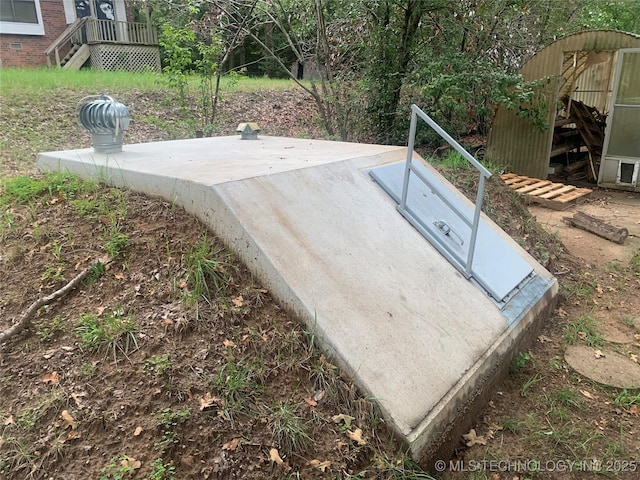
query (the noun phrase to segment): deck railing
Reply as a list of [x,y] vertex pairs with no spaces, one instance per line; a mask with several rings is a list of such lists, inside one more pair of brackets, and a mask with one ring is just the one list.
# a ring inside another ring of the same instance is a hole
[[112,43],[132,45],[158,45],[158,39],[157,30],[153,27],[145,23],[106,20],[91,18],[87,21],[86,34],[86,42],[90,44],[105,43]]

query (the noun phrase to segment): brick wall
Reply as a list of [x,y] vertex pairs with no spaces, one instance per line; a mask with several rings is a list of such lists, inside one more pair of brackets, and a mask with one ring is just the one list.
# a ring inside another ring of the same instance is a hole
[[45,35],[26,35],[0,34],[0,57],[3,67],[33,67],[47,65],[46,57],[43,53],[59,35],[65,30],[67,26],[65,18],[64,8],[62,0],[40,0],[41,11],[44,24]]
[[[45,35],[26,35],[0,34],[0,67],[35,67],[48,65],[44,52],[67,27],[64,9],[63,0],[40,0],[41,11],[44,24]],[[126,2],[127,20],[132,21],[132,14],[130,2]]]

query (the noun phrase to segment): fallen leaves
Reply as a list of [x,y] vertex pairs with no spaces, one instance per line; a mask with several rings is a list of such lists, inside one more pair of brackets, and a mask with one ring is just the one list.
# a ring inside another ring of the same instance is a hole
[[198,398],[199,406],[200,411],[204,411],[205,409],[210,408],[216,405],[220,405],[222,401],[219,397],[213,396],[210,392],[206,392],[204,396]]
[[487,445],[487,439],[483,436],[478,436],[475,429],[470,429],[470,431],[466,434],[461,435],[465,441],[465,444],[469,447],[476,445]]
[[589,392],[585,390],[580,390],[580,393],[585,397],[590,399],[595,400],[595,396],[593,395]]
[[320,470],[324,473],[328,467],[329,468],[331,466],[331,462],[327,460],[328,461],[321,461],[317,459],[314,459],[309,462],[309,466],[310,465]]
[[346,427],[350,427],[352,422],[355,418],[351,416],[344,414],[340,414],[332,417],[333,422],[337,424],[341,423],[342,422],[344,423]]
[[358,428],[353,431],[347,429],[346,433],[347,437],[352,440],[356,442],[359,446],[363,446],[367,444],[367,443],[362,437],[362,429]]
[[65,423],[64,428],[71,427],[72,430],[76,430],[77,424],[75,420],[72,416],[67,410],[63,410],[60,416],[64,422]]
[[239,296],[232,298],[232,303],[233,303],[235,307],[242,307],[244,303],[243,304],[244,300],[241,294]]
[[237,437],[232,439],[232,440],[228,442],[223,444],[222,449],[225,450],[230,451],[234,451],[240,446],[249,442],[243,438],[241,437]]
[[137,460],[136,459],[131,457],[126,456],[121,460],[120,464],[122,467],[135,470],[139,469],[142,466],[141,461]]
[[59,376],[56,370],[52,372],[44,375],[42,379],[42,382],[47,383],[45,384],[55,385],[59,383]]
[[277,464],[282,467],[285,472],[290,472],[291,468],[281,457],[277,449],[275,448],[271,448],[269,454],[270,461]]

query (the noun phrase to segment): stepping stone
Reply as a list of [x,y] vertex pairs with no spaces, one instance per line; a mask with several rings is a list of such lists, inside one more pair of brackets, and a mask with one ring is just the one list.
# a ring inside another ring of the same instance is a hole
[[602,349],[603,357],[597,358],[595,352],[598,348],[583,346],[569,346],[565,352],[565,360],[575,371],[588,378],[601,384],[618,388],[635,389],[640,387],[640,365],[625,356],[621,354],[610,350]]

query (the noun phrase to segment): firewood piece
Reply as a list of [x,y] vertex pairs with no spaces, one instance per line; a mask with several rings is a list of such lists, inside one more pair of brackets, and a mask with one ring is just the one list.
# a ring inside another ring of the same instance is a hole
[[616,243],[623,244],[628,236],[628,229],[611,225],[600,219],[582,212],[577,212],[571,217],[563,217],[563,221],[570,225],[584,230]]

